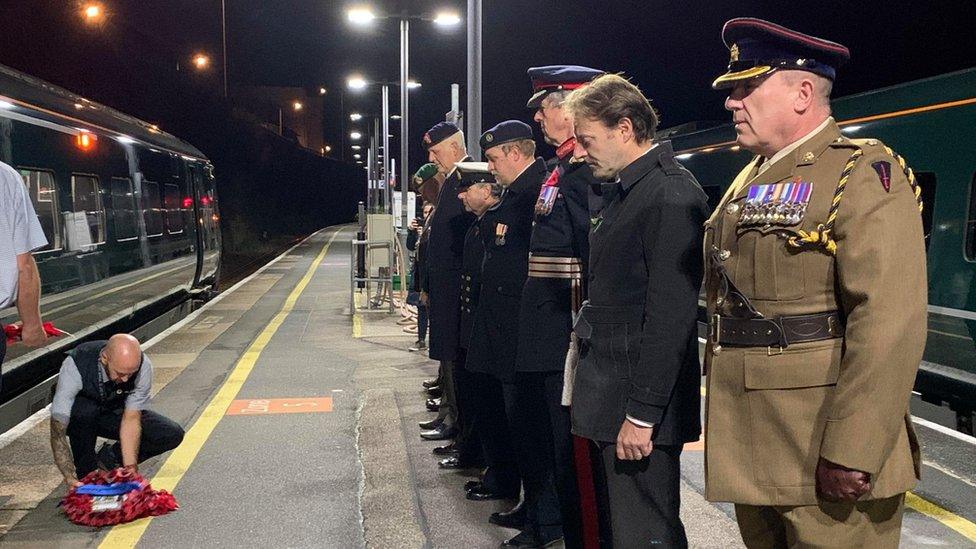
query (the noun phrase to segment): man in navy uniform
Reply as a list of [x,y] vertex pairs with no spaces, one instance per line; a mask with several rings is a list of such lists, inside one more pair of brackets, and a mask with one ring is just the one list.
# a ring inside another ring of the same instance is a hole
[[[511,540],[511,546],[530,546],[563,536],[567,547],[582,547],[583,531],[576,466],[589,470],[589,463],[575,463],[568,408],[562,404],[566,358],[570,343],[572,314],[582,301],[587,257],[592,187],[596,182],[585,163],[573,161],[572,154],[575,144],[572,120],[562,104],[569,91],[582,87],[603,71],[577,66],[549,66],[528,69],[534,92],[526,107],[535,110],[534,120],[539,123],[547,143],[557,147],[556,156],[550,164],[552,172],[540,188],[535,207],[527,278],[520,302],[516,376],[518,416],[528,420],[520,428],[520,442],[534,459],[529,462],[532,467],[523,472],[525,491],[524,513],[501,513],[493,516],[492,521],[506,526],[524,527],[525,531]],[[579,456],[586,458],[586,448]]]
[[576,156],[585,160],[598,178],[616,180],[603,191],[608,202],[591,230],[588,297],[575,320],[574,330],[580,341],[580,363],[573,390],[572,432],[598,443],[608,490],[614,547],[619,549],[653,547],[687,547],[687,540],[679,514],[680,455],[683,444],[700,438],[700,373],[697,336],[697,302],[703,274],[702,253],[703,224],[707,216],[706,196],[690,172],[679,165],[669,142],[654,141],[658,117],[638,88],[618,75],[605,75],[571,94],[566,103],[574,118],[577,139]]
[[429,159],[445,177],[438,196],[437,206],[430,221],[427,248],[428,275],[426,291],[429,297],[430,334],[429,357],[440,362],[440,378],[443,383],[442,407],[447,406],[450,410],[441,424],[428,431],[422,431],[421,436],[428,440],[444,440],[454,437],[459,426],[457,383],[454,377],[458,346],[459,295],[460,287],[459,280],[465,233],[473,220],[473,215],[465,211],[459,198],[457,186],[460,179],[454,164],[468,159],[463,134],[457,126],[448,122],[439,122],[424,134],[423,143],[429,154]]
[[509,120],[496,125],[481,136],[480,144],[488,160],[487,167],[495,177],[503,194],[479,218],[471,230],[480,233],[484,257],[481,267],[481,288],[465,365],[478,386],[475,425],[483,444],[490,474],[481,483],[470,486],[467,497],[476,500],[518,496],[519,471],[512,429],[518,427],[515,417],[515,381],[516,347],[519,333],[518,316],[520,300],[528,269],[528,252],[535,201],[546,174],[545,161],[534,156],[535,146],[531,127],[521,121]]

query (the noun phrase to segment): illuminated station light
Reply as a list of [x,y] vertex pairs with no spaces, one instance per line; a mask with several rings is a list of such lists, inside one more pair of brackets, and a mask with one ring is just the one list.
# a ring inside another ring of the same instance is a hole
[[210,63],[210,59],[208,55],[201,53],[197,53],[192,58],[192,62],[194,66],[197,70],[205,70],[209,67]]

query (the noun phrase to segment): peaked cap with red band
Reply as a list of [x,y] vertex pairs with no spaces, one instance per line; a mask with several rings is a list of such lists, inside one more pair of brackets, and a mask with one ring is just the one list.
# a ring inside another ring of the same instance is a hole
[[550,93],[563,90],[570,91],[584,86],[597,77],[606,74],[602,71],[582,66],[568,65],[550,65],[552,66],[535,67],[529,68],[527,73],[532,83],[534,95],[528,100],[526,107],[532,109],[537,109],[545,97]]
[[725,23],[722,33],[723,40],[730,51],[730,61],[727,72],[716,79],[711,86],[715,89],[731,88],[739,81],[746,80],[769,74],[777,70],[803,70],[834,80],[836,75],[836,69],[850,60],[850,53],[847,47],[837,43],[804,34],[764,20],[753,18],[735,18]]

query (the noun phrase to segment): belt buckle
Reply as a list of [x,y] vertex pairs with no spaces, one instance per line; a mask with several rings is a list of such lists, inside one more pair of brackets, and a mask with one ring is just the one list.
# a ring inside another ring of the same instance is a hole
[[767,356],[775,356],[783,354],[783,346],[767,346]]
[[719,345],[720,335],[721,331],[721,318],[720,314],[712,314],[710,325],[709,338],[712,345]]

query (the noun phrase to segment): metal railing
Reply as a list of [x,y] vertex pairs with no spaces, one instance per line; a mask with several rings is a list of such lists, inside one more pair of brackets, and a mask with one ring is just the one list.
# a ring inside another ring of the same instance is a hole
[[[358,309],[355,298],[361,282],[363,284],[368,299],[364,310],[374,310],[380,308],[385,300],[388,304],[389,313],[394,313],[393,286],[394,277],[393,270],[395,249],[393,240],[367,240],[353,239],[350,241],[352,253],[350,264],[350,314],[354,314]],[[366,258],[370,252],[386,248],[389,256],[385,267],[378,268],[378,275],[373,277],[368,260],[364,261],[365,269],[361,270],[356,268],[361,262],[360,258]],[[375,295],[371,296],[373,285],[377,285]]]

